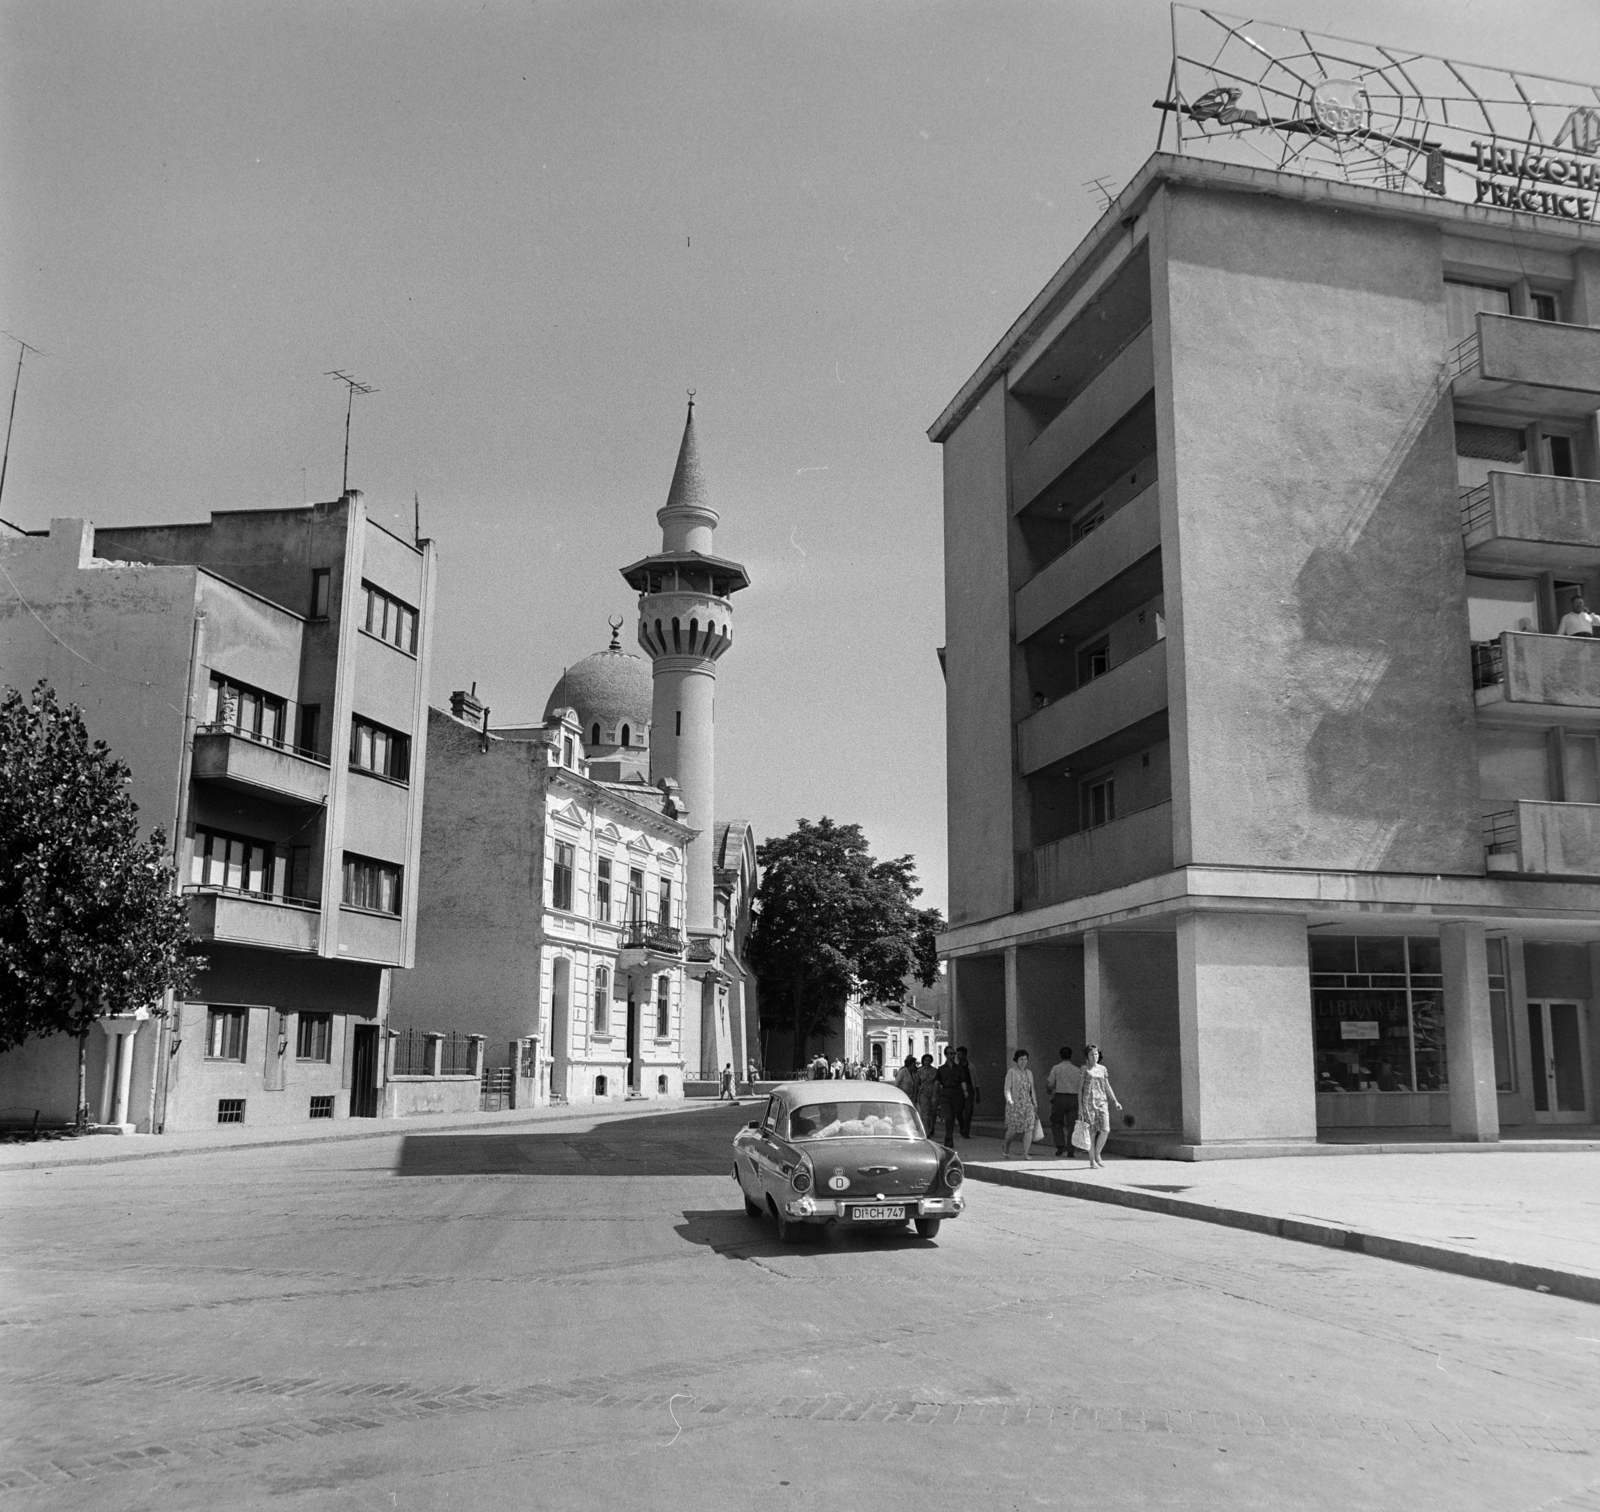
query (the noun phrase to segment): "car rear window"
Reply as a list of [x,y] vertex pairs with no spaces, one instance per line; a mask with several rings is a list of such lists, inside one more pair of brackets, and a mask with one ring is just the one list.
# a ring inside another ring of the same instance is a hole
[[813,1103],[793,1109],[790,1116],[790,1137],[794,1139],[820,1139],[842,1137],[871,1137],[920,1138],[923,1133],[915,1118],[914,1111],[908,1104],[884,1101],[852,1101]]

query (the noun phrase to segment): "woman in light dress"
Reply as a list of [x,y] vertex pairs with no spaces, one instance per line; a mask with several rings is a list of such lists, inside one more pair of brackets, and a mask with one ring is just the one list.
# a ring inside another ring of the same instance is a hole
[[1014,1052],[1012,1065],[1004,1080],[1005,1126],[1002,1148],[1004,1158],[1011,1159],[1010,1148],[1013,1139],[1021,1139],[1023,1160],[1029,1158],[1038,1122],[1037,1096],[1033,1076],[1028,1067],[1028,1051],[1020,1048]]
[[1088,1045],[1085,1050],[1079,1105],[1079,1118],[1086,1125],[1090,1138],[1089,1156],[1091,1167],[1104,1167],[1102,1155],[1110,1130],[1110,1113],[1108,1104],[1114,1105],[1120,1111],[1122,1107],[1111,1086],[1106,1068],[1100,1064],[1100,1053],[1097,1045]]

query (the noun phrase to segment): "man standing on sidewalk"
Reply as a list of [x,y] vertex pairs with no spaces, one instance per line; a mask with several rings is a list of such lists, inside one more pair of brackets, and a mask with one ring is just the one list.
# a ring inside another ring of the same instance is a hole
[[1072,1060],[1072,1046],[1063,1046],[1060,1051],[1060,1059],[1048,1074],[1046,1084],[1051,1096],[1051,1127],[1054,1138],[1056,1157],[1066,1155],[1070,1158],[1076,1154],[1070,1143],[1071,1128],[1077,1123],[1082,1071]]
[[962,1076],[963,1102],[960,1123],[960,1133],[963,1138],[970,1138],[973,1115],[978,1101],[978,1091],[970,1064],[967,1046],[958,1046],[957,1051],[958,1066]]
[[[964,1078],[962,1069],[956,1061],[956,1050],[946,1044],[944,1051],[944,1063],[936,1073],[937,1100],[934,1124],[943,1118],[944,1130],[943,1144],[947,1148],[954,1148],[956,1130],[961,1124],[964,1101]],[[934,1127],[929,1127],[929,1137],[935,1137]]]

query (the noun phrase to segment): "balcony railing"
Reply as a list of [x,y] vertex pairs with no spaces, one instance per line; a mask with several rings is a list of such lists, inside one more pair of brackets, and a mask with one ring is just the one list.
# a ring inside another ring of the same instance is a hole
[[1486,482],[1473,488],[1460,490],[1459,496],[1463,534],[1467,535],[1489,524],[1493,517],[1492,483]]
[[1475,372],[1479,368],[1481,357],[1481,340],[1477,330],[1451,349],[1448,358],[1449,377],[1453,380]]
[[623,949],[644,950],[663,955],[682,956],[684,949],[684,938],[681,932],[669,926],[656,922],[634,920],[625,925],[621,944]]
[[231,736],[317,762],[325,767],[328,763],[313,749],[297,745],[287,741],[249,731],[239,726],[222,722],[212,722],[196,725],[196,734],[218,734]]
[[1483,838],[1486,854],[1493,855],[1512,854],[1516,852],[1518,831],[1516,810],[1512,808],[1483,815]]
[[1582,878],[1588,880],[1600,878],[1600,804],[1518,799],[1511,808],[1489,813],[1482,820],[1487,872],[1496,873],[1512,872],[1529,876]]
[[1504,682],[1504,650],[1502,640],[1498,639],[1484,642],[1474,642],[1471,647],[1473,684],[1474,690],[1496,685]]

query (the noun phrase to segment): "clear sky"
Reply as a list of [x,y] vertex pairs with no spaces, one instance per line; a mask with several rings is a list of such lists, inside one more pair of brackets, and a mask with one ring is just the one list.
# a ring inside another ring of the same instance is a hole
[[[722,552],[751,569],[719,685],[718,808],[770,835],[822,814],[863,823],[879,854],[915,853],[933,904],[945,898],[940,460],[924,429],[1097,217],[1096,176],[1120,187],[1152,150],[1169,59],[1167,6],[1147,0],[908,3],[599,3],[277,0],[265,4],[0,2],[0,324],[46,351],[26,369],[1,514],[33,529],[64,513],[109,523],[202,519],[210,508],[268,507],[337,496],[345,404],[327,369],[345,367],[381,391],[357,401],[350,473],[377,519],[408,529],[414,490],[442,558],[432,697],[476,680],[498,720],[537,716],[562,666],[605,645],[607,616],[634,610],[617,568],[653,549],[691,386]],[[1271,0],[1272,19],[1528,70],[1600,80],[1600,15],[1593,0]]]

